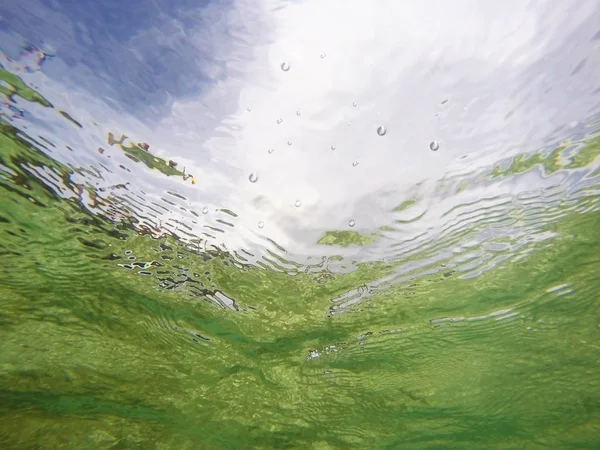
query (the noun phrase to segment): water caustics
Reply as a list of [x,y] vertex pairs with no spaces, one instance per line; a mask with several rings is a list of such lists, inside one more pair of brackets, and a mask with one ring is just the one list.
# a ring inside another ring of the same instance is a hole
[[[370,447],[411,442],[417,448],[474,438],[455,435],[448,411],[454,411],[468,430],[516,417],[501,416],[519,399],[515,391],[503,397],[491,378],[507,354],[477,369],[458,369],[451,355],[473,362],[486,350],[500,352],[493,340],[523,346],[515,362],[545,347],[528,339],[536,331],[553,342],[557,325],[597,308],[591,279],[600,207],[600,6],[595,1],[483,3],[475,7],[468,1],[385,2],[377,7],[332,0],[321,2],[188,2],[79,6],[62,0],[51,6],[32,0],[21,5],[1,5],[0,40],[0,185],[2,189],[2,284],[15,295],[1,316],[6,354],[13,354],[36,321],[71,324],[83,334],[128,342],[142,337],[149,347],[131,373],[139,373],[147,363],[161,373],[175,366],[181,375],[165,395],[139,389],[131,396],[149,407],[145,413],[130,406],[116,391],[103,398],[107,412],[126,420],[154,421],[179,430],[171,434],[152,424],[152,438],[186,449],[200,439],[191,429],[198,418],[229,424],[240,449],[313,444],[314,448]],[[34,289],[22,277],[33,270],[59,294],[73,291],[79,301],[45,300],[38,307],[26,305]],[[591,443],[599,430],[590,425],[600,413],[574,415],[570,425],[593,429],[581,439]],[[20,360],[3,361],[4,379],[17,380],[21,370],[38,370],[51,360],[19,370]],[[461,404],[461,383],[479,383],[489,389],[487,400],[475,393]],[[102,302],[73,280],[83,280],[112,292]],[[16,402],[35,389],[19,383],[5,394]],[[192,374],[184,355],[203,355],[202,374]],[[547,391],[529,379],[521,395],[528,400]],[[138,442],[126,432],[112,432],[101,448],[119,440]],[[572,255],[571,267],[552,271],[554,258]],[[244,417],[243,409],[255,406],[267,425],[254,427],[258,417]],[[428,413],[439,420],[439,435],[422,425]],[[53,328],[44,329],[50,341],[73,343]],[[212,429],[206,442],[218,449],[225,438]],[[78,377],[78,387],[101,386],[105,381]],[[555,299],[577,295],[579,300],[543,309]],[[575,398],[578,390],[562,385],[562,364],[555,381]],[[94,374],[107,373],[89,361],[64,366],[90,365]],[[581,344],[590,352],[597,327]],[[414,429],[396,434],[396,419]],[[538,427],[540,442],[557,443]],[[152,374],[144,374],[139,385],[148,388]],[[149,357],[171,351],[168,362]],[[236,398],[235,386],[246,388],[243,400]],[[516,369],[504,376],[517,381],[522,373]],[[548,421],[567,424],[557,411]],[[598,402],[597,383],[591,385],[593,401]],[[15,443],[12,431],[1,445]],[[520,411],[538,417],[530,405]],[[103,362],[109,350],[96,351]]]

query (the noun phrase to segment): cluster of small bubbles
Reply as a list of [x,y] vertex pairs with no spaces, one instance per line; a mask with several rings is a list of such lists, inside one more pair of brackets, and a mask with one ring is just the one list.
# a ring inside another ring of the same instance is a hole
[[291,146],[292,145],[292,141],[287,141],[288,146]]
[[277,120],[277,124],[280,124],[284,121],[282,120],[284,119],[280,118],[278,119]]
[[207,214],[209,211],[207,207],[205,207],[202,209],[202,213],[204,214]]
[[336,146],[335,145],[331,145],[330,149],[331,147],[331,150],[335,150],[336,148]]
[[380,136],[384,136],[387,132],[386,128],[382,125],[377,128],[377,134]]
[[300,200],[296,200],[295,205],[298,209],[301,205],[302,204]]
[[271,154],[274,152],[274,148],[269,148],[268,153]]
[[258,179],[258,177],[256,173],[251,173],[249,176],[249,181],[253,183],[256,183]]
[[323,59],[328,55],[325,53],[321,53],[320,56],[321,59]]
[[354,161],[352,164],[353,167],[355,167],[359,164],[358,161]]
[[309,357],[308,355],[307,360],[315,359],[319,358],[320,355],[318,351],[316,350],[310,350],[309,353]]
[[356,226],[355,225],[355,221],[354,220],[350,220],[349,222],[349,226],[352,227]]
[[258,223],[258,228],[260,229],[264,228],[264,222],[260,221]]
[[435,151],[437,151],[439,148],[439,143],[436,141],[432,141],[429,145],[430,150]]
[[290,70],[290,66],[289,63],[285,62],[283,62],[280,67],[282,71],[286,72]]

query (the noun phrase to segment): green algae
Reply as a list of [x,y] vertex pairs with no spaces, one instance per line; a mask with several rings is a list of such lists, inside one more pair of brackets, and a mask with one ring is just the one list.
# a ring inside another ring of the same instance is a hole
[[[518,155],[511,160],[509,165],[504,169],[501,168],[505,161],[498,163],[485,177],[485,179],[491,179],[524,173],[532,169],[537,166],[542,168],[547,176],[555,173],[560,170],[569,169],[576,169],[586,167],[597,159],[600,154],[600,140],[596,135],[581,141],[566,142],[558,146],[549,152],[542,152],[542,151]],[[566,163],[563,155],[564,151],[575,145],[581,146],[576,152]]]
[[355,231],[328,231],[318,240],[318,244],[325,245],[335,245],[343,247],[348,247],[352,245],[361,246],[367,245],[375,240],[375,236],[361,234]]
[[411,207],[417,203],[417,201],[413,199],[409,199],[404,201],[396,207],[394,209],[395,212],[400,212],[405,210]]
[[7,86],[9,87],[0,85],[0,92],[10,99],[14,96],[18,96],[27,101],[37,103],[45,107],[53,107],[51,103],[35,90],[27,86],[20,77],[0,67],[0,80],[9,85]]
[[[595,448],[600,434],[600,351],[596,343],[600,337],[598,212],[573,213],[546,226],[557,237],[536,247],[525,259],[508,262],[467,281],[451,270],[431,274],[385,287],[346,314],[329,315],[332,298],[393,273],[393,264],[362,264],[353,272],[323,277],[316,273],[289,274],[252,266],[235,267],[232,256],[224,252],[199,253],[173,236],[154,238],[85,210],[79,203],[59,198],[24,168],[34,164],[60,173],[68,186],[73,170],[35,149],[12,129],[3,128],[0,140],[2,164],[14,173],[0,176],[0,234],[0,338],[0,448],[143,448],[147,449],[294,448]],[[366,245],[365,237],[355,231],[329,232],[327,245]],[[238,312],[221,308],[208,298],[218,290],[236,301]],[[516,312],[480,320],[466,320],[507,309]],[[564,295],[549,288],[567,284],[573,291]],[[130,256],[145,266],[126,270]],[[168,289],[160,287],[166,278],[173,280]]]

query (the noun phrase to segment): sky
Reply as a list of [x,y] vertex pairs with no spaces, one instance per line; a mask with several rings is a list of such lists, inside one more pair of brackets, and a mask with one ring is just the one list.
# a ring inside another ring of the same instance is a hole
[[[293,251],[304,252],[328,229],[347,229],[352,219],[355,231],[370,233],[398,218],[392,209],[406,199],[418,198],[421,206],[414,214],[428,211],[412,234],[442,226],[443,212],[480,195],[513,195],[541,184],[540,179],[529,178],[510,184],[488,186],[482,191],[441,196],[435,188],[443,176],[476,172],[517,154],[553,145],[582,131],[584,123],[600,113],[600,4],[593,0],[548,1],[388,0],[369,2],[334,0],[233,0],[227,1],[155,0],[86,2],[27,0],[0,4],[0,48],[14,59],[28,43],[52,55],[40,72],[28,75],[46,97],[86,125],[81,131],[40,108],[32,110],[45,137],[83,150],[59,155],[68,163],[94,165],[108,163],[92,149],[105,145],[108,131],[150,143],[152,151],[178,161],[199,180],[195,186],[138,170],[133,180],[124,172],[105,173],[107,183],[127,180],[156,200],[168,189],[186,196],[185,206],[200,210],[207,205],[211,211],[224,207],[238,213],[234,230],[219,238],[230,247],[246,247],[268,237]],[[430,151],[432,140],[439,144],[439,151]],[[258,174],[258,182],[249,182],[250,173]],[[381,125],[387,130],[382,137],[376,131]],[[127,160],[115,158],[112,165]]]

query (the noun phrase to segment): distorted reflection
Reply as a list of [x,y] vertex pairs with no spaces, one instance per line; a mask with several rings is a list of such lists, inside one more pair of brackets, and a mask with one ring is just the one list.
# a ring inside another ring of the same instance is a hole
[[[35,335],[28,323],[76,324],[80,337],[102,330],[108,342],[127,329],[182,370],[169,392],[135,393],[154,407],[140,412],[123,400],[122,393],[110,391],[100,411],[134,420],[175,421],[171,398],[188,432],[199,417],[230,423],[243,446],[253,431],[246,413],[256,408],[271,428],[255,428],[274,438],[265,448],[302,447],[314,441],[302,434],[323,422],[332,427],[313,448],[367,448],[378,445],[397,446],[395,424],[381,410],[423,423],[424,417],[447,417],[468,396],[463,387],[487,380],[495,410],[482,398],[459,408],[470,431],[481,417],[502,417],[520,397],[499,395],[489,377],[499,369],[517,385],[521,373],[499,361],[488,366],[467,349],[482,342],[478,355],[495,345],[491,334],[514,344],[516,362],[563,344],[556,373],[573,362],[565,357],[574,341],[586,346],[596,338],[598,329],[555,343],[553,331],[570,313],[582,323],[596,304],[590,295],[545,311],[544,303],[595,291],[589,280],[600,206],[600,4],[595,0],[555,2],[387,1],[380,4],[341,1],[195,1],[86,2],[32,0],[0,4],[0,185],[3,195],[0,223],[8,237],[1,250],[6,262],[6,285],[16,293],[4,321],[20,333]],[[454,380],[462,373],[440,348],[478,367],[463,384]],[[18,386],[27,368],[15,359],[2,366]],[[73,289],[84,307],[63,302],[76,280],[89,280],[89,291]],[[53,302],[31,291],[30,278],[59,292]],[[528,337],[510,341],[515,331],[548,336],[548,344],[536,347]],[[566,424],[558,415],[564,404],[547,402],[551,423]],[[585,260],[556,270],[553,254]],[[529,385],[524,398],[541,398],[545,388]],[[81,345],[81,355],[103,354],[105,347]],[[171,366],[149,359],[155,373],[167,374]],[[215,426],[205,426],[216,449],[221,441]],[[23,335],[6,340],[16,355]],[[226,382],[247,389],[242,400]],[[10,404],[26,402],[16,387]],[[189,399],[207,400],[209,413]],[[192,432],[184,445],[198,444]],[[29,301],[40,296],[39,312]],[[437,363],[450,375],[441,377]]]

